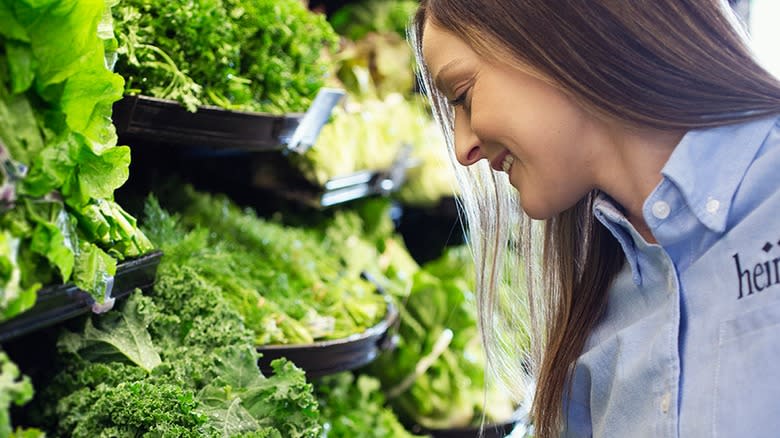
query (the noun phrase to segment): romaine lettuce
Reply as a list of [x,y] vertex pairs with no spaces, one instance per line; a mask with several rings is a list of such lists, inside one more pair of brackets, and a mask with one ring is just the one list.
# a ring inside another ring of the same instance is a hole
[[[13,175],[4,170],[3,188],[9,194],[0,201],[0,230],[18,241],[20,287],[27,291],[38,289],[43,283],[73,281],[81,288],[91,293],[98,303],[102,303],[118,260],[139,255],[152,249],[152,245],[138,229],[133,219],[113,202],[113,192],[127,180],[130,155],[128,147],[117,147],[115,129],[111,120],[112,104],[122,96],[123,78],[106,68],[105,38],[111,38],[110,32],[99,35],[98,28],[106,18],[106,0],[0,0],[0,155],[2,167],[23,169]],[[26,300],[25,305],[12,307],[6,302],[0,302],[3,317],[7,318],[29,307],[35,300]],[[13,294],[13,286],[6,286],[5,295]]]

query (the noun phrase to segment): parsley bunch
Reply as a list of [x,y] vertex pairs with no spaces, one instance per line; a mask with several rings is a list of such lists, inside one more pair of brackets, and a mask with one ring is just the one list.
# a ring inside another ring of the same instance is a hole
[[331,67],[330,61],[320,53],[335,50],[337,36],[323,16],[312,13],[297,0],[176,0],[165,2],[153,0],[125,0],[113,9],[118,43],[118,59],[116,69],[126,80],[125,92],[178,100],[193,112],[200,105],[215,105],[223,108],[277,113],[302,112],[306,110],[319,89],[324,85],[326,75]]

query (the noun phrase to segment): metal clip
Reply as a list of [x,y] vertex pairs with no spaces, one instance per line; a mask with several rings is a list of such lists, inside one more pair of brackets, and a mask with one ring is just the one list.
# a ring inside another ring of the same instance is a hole
[[282,135],[282,140],[286,145],[287,150],[293,152],[300,153],[304,152],[314,145],[322,128],[329,119],[333,109],[345,94],[344,90],[329,88],[321,88],[311,105],[304,115],[297,127],[287,140]]
[[114,276],[107,276],[105,286],[104,296],[103,303],[94,302],[91,308],[92,312],[96,314],[102,314],[107,312],[113,309],[116,299],[112,297],[112,292],[114,284]]
[[27,166],[21,163],[14,161],[4,143],[0,139],[0,172],[2,175],[2,182],[0,185],[0,210],[12,208],[16,200],[16,186],[19,181],[25,178],[29,170]]
[[412,164],[412,146],[408,144],[403,144],[399,149],[391,166],[388,170],[381,173],[376,182],[374,190],[377,194],[383,195],[387,195],[394,191],[398,190],[403,184],[406,178],[406,173]]

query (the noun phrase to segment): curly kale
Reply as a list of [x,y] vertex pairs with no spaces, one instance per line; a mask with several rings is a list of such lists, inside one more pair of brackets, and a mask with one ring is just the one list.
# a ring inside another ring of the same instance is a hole
[[160,265],[154,292],[150,297],[135,293],[119,309],[90,319],[81,333],[64,333],[60,339],[62,369],[39,399],[39,425],[59,436],[88,437],[269,437],[314,438],[320,435],[319,415],[316,400],[303,372],[284,360],[272,363],[276,374],[270,377],[262,376],[257,365],[258,355],[253,344],[253,333],[244,326],[242,318],[223,298],[224,293],[215,282],[186,260],[183,254],[205,250],[208,241],[196,234],[177,234],[172,232],[170,217],[161,215],[156,237],[169,236],[162,244],[173,256]]
[[192,391],[188,391],[177,385],[140,380],[120,382],[116,385],[101,384],[94,388],[82,388],[59,400],[57,410],[62,418],[57,431],[63,436],[84,437],[114,437],[119,436],[134,437],[138,436],[149,437],[165,436],[170,437],[187,437],[220,436],[207,424],[207,417],[196,411],[200,404]]

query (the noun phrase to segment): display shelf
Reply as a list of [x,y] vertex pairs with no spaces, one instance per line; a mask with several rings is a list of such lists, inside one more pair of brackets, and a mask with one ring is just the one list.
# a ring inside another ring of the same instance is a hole
[[410,165],[411,157],[411,147],[405,147],[400,149],[394,161],[389,168],[378,170],[364,170],[332,178],[320,186],[308,180],[296,169],[288,163],[268,159],[264,157],[259,157],[255,160],[251,184],[255,188],[271,192],[284,199],[315,208],[325,208],[372,196],[386,196],[400,189],[406,180],[406,172]]
[[[2,343],[90,312],[95,301],[91,295],[70,283],[68,284],[45,287],[38,291],[35,305],[30,309],[0,324],[0,343]],[[119,263],[117,269],[110,296],[115,299],[123,298],[136,289],[146,289],[152,286],[155,280],[158,265],[162,257],[162,252],[154,251],[146,255]]]
[[481,432],[479,427],[471,427],[444,429],[427,429],[419,426],[415,426],[410,429],[415,433],[429,435],[433,438],[503,438],[509,435],[514,427],[515,422],[508,422],[499,424],[486,424]]
[[267,345],[256,348],[262,355],[259,364],[261,371],[266,375],[273,372],[270,363],[275,359],[284,357],[306,372],[307,378],[315,378],[343,371],[353,370],[369,364],[383,351],[394,348],[396,343],[395,332],[399,318],[398,309],[393,305],[388,303],[388,310],[382,321],[363,332],[343,339],[323,341],[304,345]]
[[189,146],[231,150],[262,151],[287,150],[301,152],[313,145],[323,125],[327,122],[334,107],[344,95],[344,90],[323,88],[318,93],[309,109],[303,114],[298,113],[277,115],[265,113],[234,111],[211,106],[199,107],[196,112],[190,112],[178,102],[139,95],[128,95],[113,105],[113,118],[119,136],[131,143],[145,140]]
[[320,187],[310,184],[297,184],[291,183],[284,178],[268,178],[267,174],[254,179],[253,186],[259,189],[271,192],[283,199],[299,203],[308,207],[319,209],[347,203],[356,200],[373,196],[385,196],[399,189],[403,181],[391,171],[363,171],[329,180],[324,186]]
[[455,197],[444,197],[436,205],[426,206],[402,205],[402,214],[397,231],[402,235],[410,253],[417,262],[421,264],[434,260],[441,256],[447,247],[461,245],[466,243],[462,218],[458,212],[457,201]]

